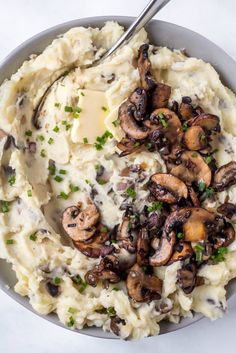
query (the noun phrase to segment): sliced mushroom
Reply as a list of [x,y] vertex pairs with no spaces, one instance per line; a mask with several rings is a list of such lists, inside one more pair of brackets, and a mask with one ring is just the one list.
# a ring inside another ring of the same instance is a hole
[[232,203],[225,203],[223,204],[217,208],[217,212],[218,212],[223,215],[229,219],[231,219],[235,214],[236,216],[236,205]]
[[96,287],[99,281],[111,283],[117,283],[120,281],[119,268],[119,263],[118,258],[112,255],[109,255],[102,259],[98,265],[97,265],[91,270],[86,273],[85,278],[86,282],[90,285],[94,287]]
[[149,253],[149,237],[148,232],[146,228],[142,228],[139,233],[138,235],[137,244],[137,262],[139,266],[145,266],[149,264],[149,257],[148,259]]
[[123,152],[118,155],[121,157],[123,157],[132,153],[139,151],[142,146],[139,142],[138,144],[137,141],[127,138],[122,138],[122,140],[121,141],[117,143],[117,147]]
[[187,294],[190,294],[193,290],[196,284],[196,276],[197,272],[196,265],[191,263],[178,270],[177,273],[178,282],[183,291]]
[[169,109],[165,108],[160,108],[153,111],[150,117],[150,121],[158,126],[160,126],[164,131],[165,136],[173,145],[177,139],[178,135],[182,132],[182,126],[180,121],[178,117],[174,112]]
[[175,203],[179,202],[182,198],[187,198],[188,194],[188,190],[184,182],[182,181],[178,178],[170,174],[162,173],[158,173],[153,175],[152,175],[150,179],[149,188],[150,192],[154,195],[157,200],[169,203]]
[[169,172],[182,180],[189,185],[195,183],[204,182],[205,186],[207,187],[210,185],[212,177],[212,172],[207,164],[198,152],[184,151],[181,156],[180,159],[181,164],[169,168]]
[[223,231],[224,237],[225,239],[223,245],[224,247],[228,247],[235,239],[235,232],[234,228],[231,223],[227,222]]
[[165,84],[161,83],[157,83],[156,86],[151,95],[151,101],[152,109],[164,108],[167,106],[171,93],[171,87]]
[[176,240],[175,233],[176,232],[172,231],[167,236],[167,234],[163,232],[163,235],[161,239],[158,243],[158,245],[159,245],[155,251],[154,255],[152,255],[149,259],[149,261],[150,265],[155,267],[160,266],[167,264],[167,263],[171,257],[173,252],[173,248]]
[[194,207],[200,207],[200,202],[198,198],[197,194],[192,187],[189,187],[188,189],[190,198],[192,203]]
[[179,112],[181,116],[184,120],[188,120],[196,116],[197,115],[196,112],[191,103],[191,98],[189,97],[183,97],[179,108]]
[[84,241],[89,239],[95,234],[96,228],[94,227],[98,221],[100,216],[99,212],[97,208],[94,204],[89,204],[86,209],[82,211],[79,207],[73,206],[66,208],[62,216],[62,224],[64,229],[71,239],[75,241]]
[[135,118],[135,114],[137,117],[137,111],[135,105],[128,100],[124,102],[123,102],[119,108],[118,114],[118,118],[120,122],[120,125],[124,132],[130,137],[137,140],[141,140],[146,138],[148,136],[149,132],[148,127],[139,125]]
[[129,98],[129,100],[133,105],[134,103],[136,110],[135,108],[134,115],[135,119],[139,121],[143,119],[145,117],[147,106],[147,95],[146,91],[142,88],[137,88],[131,95]]
[[174,252],[169,261],[168,260],[168,265],[173,263],[174,262],[183,260],[189,258],[193,254],[193,250],[190,244],[186,242],[184,242],[179,246],[181,246],[181,250],[179,251],[174,251]]
[[144,45],[140,46],[138,54],[138,68],[140,77],[141,85],[145,90],[149,90],[153,89],[156,85],[156,82],[152,79],[150,69],[151,71],[151,65],[150,61],[148,57],[148,53],[149,45],[147,44],[142,44]]
[[220,132],[220,121],[218,116],[211,114],[203,113],[189,120],[188,121],[188,125],[191,126],[199,126],[201,127],[210,133],[213,131],[218,132]]
[[188,242],[198,242],[206,240],[209,233],[213,231],[213,229],[216,229],[216,214],[212,212],[210,212],[202,208],[197,207],[195,208],[186,208],[186,210],[190,211],[190,215],[187,219],[185,223],[183,224],[184,240]]
[[131,229],[130,222],[130,218],[126,216],[125,216],[118,230],[117,238],[119,246],[125,249],[131,253],[134,253],[136,248],[134,243],[133,230]]
[[162,288],[162,282],[157,276],[153,275],[145,274],[144,270],[136,263],[130,270],[127,279],[126,286],[127,284],[127,289],[129,296],[137,302],[148,302],[152,300],[159,299],[161,298]]
[[236,184],[236,162],[234,161],[232,161],[220,167],[216,172],[214,176],[213,187],[218,191],[223,191],[224,189],[233,185]]
[[191,128],[190,126],[184,134],[183,140],[185,145],[186,145],[187,149],[195,151],[204,149],[207,145],[207,139],[204,131],[202,127],[200,126],[192,126]]
[[116,335],[119,336],[120,332],[120,327],[121,325],[125,325],[126,324],[125,320],[120,318],[119,316],[115,315],[111,317],[110,326],[111,331]]

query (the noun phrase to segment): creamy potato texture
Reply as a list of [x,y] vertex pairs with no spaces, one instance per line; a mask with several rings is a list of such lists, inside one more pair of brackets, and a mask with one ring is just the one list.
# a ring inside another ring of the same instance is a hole
[[[123,212],[122,208],[131,198],[125,192],[129,187],[135,189],[136,197],[134,204],[138,211],[142,209],[147,195],[145,185],[152,174],[166,169],[160,155],[144,151],[121,158],[117,155],[116,139],[120,139],[124,133],[113,123],[117,118],[117,108],[139,84],[139,76],[136,63],[138,48],[149,40],[147,34],[143,29],[124,47],[113,56],[98,66],[85,69],[84,65],[92,63],[96,59],[118,39],[124,30],[118,23],[108,22],[101,30],[89,28],[74,28],[58,38],[38,56],[32,55],[11,78],[3,83],[0,89],[0,128],[13,137],[16,142],[6,149],[6,135],[0,140],[1,158],[0,197],[1,202],[0,225],[0,257],[11,263],[17,277],[15,291],[23,296],[28,296],[31,304],[36,311],[44,315],[55,311],[64,324],[76,329],[95,325],[109,331],[111,317],[106,313],[100,313],[99,309],[112,307],[125,324],[120,326],[120,337],[138,339],[159,333],[159,323],[163,318],[177,323],[182,316],[191,316],[193,310],[213,319],[221,317],[226,310],[225,287],[229,280],[236,276],[236,243],[231,244],[224,261],[216,265],[204,265],[199,274],[204,280],[203,285],[197,287],[187,296],[177,285],[177,273],[180,263],[155,268],[156,273],[163,281],[163,300],[148,303],[135,303],[130,300],[123,282],[104,288],[100,284],[94,288],[83,283],[84,274],[100,260],[86,257],[72,246],[62,229],[61,216],[64,209],[79,202],[86,204],[91,197],[101,212],[102,221],[109,229],[121,222]],[[234,94],[222,84],[218,75],[211,65],[198,59],[186,57],[181,51],[161,47],[157,48],[150,45],[149,54],[155,79],[172,87],[171,99],[180,102],[182,96],[189,96],[204,109],[220,117],[223,133],[215,147],[219,149],[215,156],[219,166],[235,159],[236,133],[236,99]],[[72,66],[77,67],[61,78],[51,88],[38,117],[39,130],[32,125],[32,114],[47,86]],[[44,284],[49,278],[59,284],[59,295],[52,298]],[[96,104],[98,96],[90,91],[100,91],[99,105],[86,117],[86,95],[91,95],[90,105]],[[125,167],[141,164],[145,167],[141,174],[134,171],[131,176],[121,175]],[[166,315],[159,312],[160,302],[167,298],[174,306]],[[222,202],[227,194],[230,202],[235,202],[236,190],[232,187],[218,195]],[[113,134],[107,134],[101,150],[94,147],[95,138],[108,131]],[[101,166],[105,168],[105,180],[98,179],[97,172]],[[72,279],[79,275],[83,281],[77,284]],[[216,209],[218,201],[210,206]],[[97,124],[99,114],[101,123]]]

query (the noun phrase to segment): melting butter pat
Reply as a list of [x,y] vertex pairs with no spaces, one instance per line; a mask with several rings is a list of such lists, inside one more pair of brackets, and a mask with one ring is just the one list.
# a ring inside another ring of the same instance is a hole
[[125,135],[119,124],[118,118],[118,114],[119,106],[115,108],[107,115],[107,116],[105,120],[105,125],[107,130],[111,132],[114,138],[118,141],[120,141]]
[[73,126],[71,130],[71,138],[74,143],[82,143],[86,142],[92,144],[95,142],[97,137],[103,135],[107,128],[105,124],[105,120],[109,113],[105,92],[98,91],[85,89],[78,90],[79,100],[78,105],[81,109],[81,111],[78,118],[73,120]]

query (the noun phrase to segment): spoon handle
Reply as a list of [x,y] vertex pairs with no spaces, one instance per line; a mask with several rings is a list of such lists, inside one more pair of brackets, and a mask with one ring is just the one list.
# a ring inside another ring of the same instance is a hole
[[113,46],[101,59],[102,61],[113,53],[119,48],[132,38],[135,33],[136,33],[150,21],[156,14],[158,12],[171,0],[151,0],[141,13],[137,19],[133,22],[127,30],[121,37]]

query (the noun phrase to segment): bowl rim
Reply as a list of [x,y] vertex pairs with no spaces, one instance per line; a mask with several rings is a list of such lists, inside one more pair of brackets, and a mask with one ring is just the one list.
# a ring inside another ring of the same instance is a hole
[[[100,27],[94,23],[100,22],[104,23],[108,21],[115,21],[123,25],[124,21],[130,23],[135,19],[135,17],[127,16],[114,16],[97,16],[81,18],[76,19],[63,22],[54,26],[48,28],[32,36],[21,43],[7,54],[0,62],[0,74],[10,62],[15,60],[18,54],[21,53],[32,44],[51,35],[55,39],[61,34],[65,33],[71,28],[80,26],[89,27]],[[52,319],[52,315],[56,316],[56,314],[43,315],[35,311],[30,304],[27,296],[28,305],[24,302],[22,297],[11,288],[8,288],[8,284],[0,282],[0,289],[16,302],[28,310],[47,321],[53,323],[58,326],[70,331],[92,337],[107,339],[118,339],[118,337],[110,333],[106,335],[102,336],[98,334],[92,334],[84,328],[82,329],[72,330],[60,322],[58,317],[56,322]],[[169,22],[155,19],[152,19],[148,25],[152,25],[153,23],[167,25],[173,28],[186,31],[195,37],[206,41],[208,45],[210,45],[222,53],[232,65],[236,67],[236,63],[232,57],[217,45],[202,35],[185,27]],[[161,332],[161,334],[171,333],[192,325],[202,319],[203,315],[199,315],[194,321],[190,320],[185,326],[179,326],[179,324],[175,324],[174,328],[169,332]],[[15,73],[20,66],[17,64],[17,69],[13,69],[10,75],[3,75],[3,80],[0,79],[0,86],[4,81],[5,79],[9,79],[12,74]],[[103,333],[104,333],[101,328],[95,328]],[[20,65],[28,58],[26,57],[21,63]],[[53,41],[51,39],[48,44],[44,48]]]

